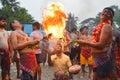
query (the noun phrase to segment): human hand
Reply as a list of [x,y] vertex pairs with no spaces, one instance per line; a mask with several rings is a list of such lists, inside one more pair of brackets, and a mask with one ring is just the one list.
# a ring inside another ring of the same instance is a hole
[[78,43],[80,44],[84,44],[85,41],[83,40],[79,40]]
[[80,40],[79,43],[81,47],[90,47],[91,42],[84,40]]
[[29,45],[35,45],[39,43],[40,42],[37,38],[36,40],[33,40],[29,41]]
[[35,46],[41,41],[37,40],[31,40],[33,41],[29,41],[29,46],[28,47],[32,49],[36,47]]
[[33,40],[35,41],[35,45],[36,44],[40,43],[40,40],[38,39]]

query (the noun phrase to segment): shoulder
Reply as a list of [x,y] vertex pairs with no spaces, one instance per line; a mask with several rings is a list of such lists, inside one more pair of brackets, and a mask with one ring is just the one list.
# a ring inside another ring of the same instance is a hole
[[31,31],[30,37],[35,37],[37,33],[35,32],[37,31],[33,31],[32,33]]
[[14,36],[18,34],[17,33],[16,31],[12,31],[10,36]]
[[63,53],[62,53],[64,58],[69,59],[69,57]]
[[57,57],[55,53],[54,55],[51,56],[51,58]]
[[51,56],[51,61],[53,61],[57,59],[57,56],[55,54]]
[[4,33],[7,39],[9,36],[9,32],[5,30],[4,30],[3,34]]
[[33,31],[33,33],[32,31],[30,35],[32,35],[36,33],[36,31]]
[[4,33],[8,35],[9,35],[9,32],[5,30],[4,29]]
[[12,31],[11,34],[16,34],[17,32],[16,31]]
[[103,28],[106,29],[112,29],[112,26],[109,24],[104,24]]
[[109,24],[104,24],[103,28],[102,26],[102,31],[110,33],[111,32],[112,34],[112,26]]

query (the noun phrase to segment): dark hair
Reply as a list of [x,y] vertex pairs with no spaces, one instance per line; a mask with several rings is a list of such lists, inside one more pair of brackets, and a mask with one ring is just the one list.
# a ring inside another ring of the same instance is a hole
[[114,15],[114,10],[112,8],[108,7],[105,7],[107,8],[103,8],[109,10],[112,14],[113,17]]
[[78,30],[76,28],[72,28],[71,32]]
[[47,36],[44,36],[43,39],[47,39]]
[[57,42],[56,46],[59,45],[62,49],[62,44],[59,42]]
[[83,26],[85,27],[81,27],[79,31],[82,32],[85,28],[88,29],[88,26]]
[[12,28],[12,23],[14,23],[14,21],[13,21],[11,22],[10,23],[10,29],[14,31],[13,26]]
[[52,36],[54,35],[51,33],[48,34],[48,39]]
[[40,29],[41,25],[39,22],[35,22],[31,25],[38,27],[36,28]]
[[[110,7],[105,7],[107,8],[103,8],[109,10],[111,13],[112,15],[112,19],[114,16],[114,10]],[[113,19],[111,21],[111,26],[113,23]]]
[[0,16],[0,22],[1,20],[5,20],[7,19],[3,16]]

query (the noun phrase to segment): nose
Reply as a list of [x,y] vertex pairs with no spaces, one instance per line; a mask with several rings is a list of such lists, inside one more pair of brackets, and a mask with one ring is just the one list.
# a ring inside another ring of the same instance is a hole
[[109,13],[108,12],[104,12],[105,15]]

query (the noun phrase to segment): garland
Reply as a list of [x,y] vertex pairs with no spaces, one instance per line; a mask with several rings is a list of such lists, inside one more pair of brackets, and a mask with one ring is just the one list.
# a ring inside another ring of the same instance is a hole
[[101,32],[101,30],[105,23],[106,24],[110,24],[110,23],[109,19],[108,21],[105,21],[98,24],[92,32],[92,42],[94,43],[99,41],[99,35]]

